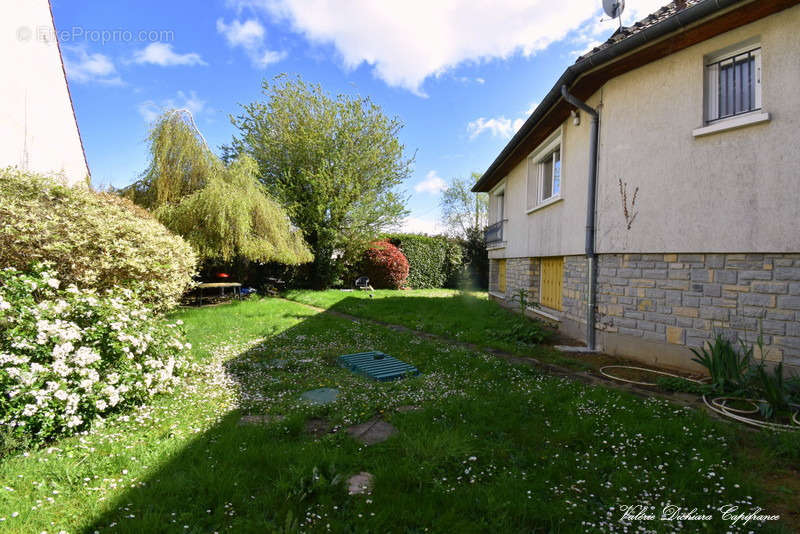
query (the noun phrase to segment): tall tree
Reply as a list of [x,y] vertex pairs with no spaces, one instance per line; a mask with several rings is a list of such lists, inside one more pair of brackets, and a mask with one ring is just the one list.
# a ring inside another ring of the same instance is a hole
[[169,229],[182,236],[194,247],[203,260],[220,260],[227,262],[237,259],[262,262],[272,261],[289,264],[298,264],[312,261],[312,256],[300,233],[292,228],[287,212],[269,194],[258,179],[258,165],[246,153],[224,164],[207,146],[188,110],[173,110],[162,115],[155,123],[149,137],[151,160],[141,179],[122,191],[123,195],[151,211]]
[[453,179],[450,185],[442,194],[440,205],[443,223],[448,233],[465,239],[473,231],[483,231],[488,219],[488,195],[484,193],[472,193],[470,190],[473,184],[480,178],[480,174],[473,172],[470,180],[458,178]]
[[261,85],[264,99],[242,106],[242,114],[230,118],[240,133],[226,149],[227,157],[243,154],[251,155],[258,163],[261,182],[288,208],[293,223],[301,229],[314,254],[313,270],[309,273],[308,282],[315,288],[328,287],[340,276],[344,262],[356,259],[379,233],[400,220],[407,213],[397,188],[409,175],[413,158],[407,158],[397,136],[403,125],[398,119],[387,117],[380,107],[365,98],[342,95],[332,97],[317,84],[307,84],[300,78],[291,79],[282,74],[271,84],[266,81]]

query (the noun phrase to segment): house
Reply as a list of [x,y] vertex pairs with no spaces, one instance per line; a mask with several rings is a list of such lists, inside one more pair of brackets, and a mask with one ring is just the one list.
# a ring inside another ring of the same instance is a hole
[[61,174],[68,183],[86,183],[89,172],[67,82],[49,0],[26,0],[13,3],[13,9],[7,9],[0,21],[0,69],[4,74],[0,94],[0,168],[11,166],[46,174]]
[[672,368],[695,369],[690,348],[701,346],[719,333],[752,341],[762,332],[766,358],[800,369],[800,65],[800,0],[688,0],[672,2],[633,26],[624,28],[569,67],[472,189],[490,194],[490,224],[485,235],[490,256],[490,297],[510,306],[515,292],[524,288],[539,306],[530,312],[555,322],[565,334],[585,342],[590,348]]

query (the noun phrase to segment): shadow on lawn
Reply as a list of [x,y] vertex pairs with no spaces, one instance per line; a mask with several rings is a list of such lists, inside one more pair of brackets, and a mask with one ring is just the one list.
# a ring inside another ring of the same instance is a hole
[[[294,532],[302,521],[307,527],[308,503],[335,499],[336,491],[325,478],[361,468],[353,463],[352,454],[358,446],[345,439],[331,439],[316,443],[304,432],[304,421],[310,417],[326,418],[329,412],[327,407],[309,407],[286,415],[286,419],[268,424],[242,425],[239,420],[243,414],[264,414],[248,393],[255,372],[269,378],[263,367],[253,364],[259,359],[283,358],[282,354],[262,354],[257,346],[228,360],[223,365],[237,391],[240,408],[224,413],[216,424],[184,445],[154,472],[150,473],[138,486],[129,489],[106,509],[84,532],[211,532],[215,531],[250,532]],[[301,323],[279,333],[265,332],[265,341],[280,335],[291,339],[325,327],[328,321],[322,314],[312,316],[285,312],[281,317],[304,319]],[[315,467],[323,476],[314,481]]]
[[[288,532],[316,530],[339,532],[401,531],[405,532],[582,531],[581,520],[593,520],[607,513],[619,486],[649,488],[656,482],[639,480],[639,471],[620,468],[618,455],[626,451],[596,445],[612,423],[631,435],[649,437],[654,455],[701,446],[699,434],[687,432],[706,420],[699,414],[679,414],[621,397],[618,393],[542,379],[533,369],[516,368],[448,346],[434,345],[408,334],[365,323],[357,324],[329,313],[306,314],[277,299],[263,309],[277,319],[299,317],[303,320],[283,330],[264,326],[263,343],[228,360],[225,365],[244,408],[221,414],[217,422],[185,444],[152,473],[109,505],[85,532]],[[362,312],[394,310],[405,320],[435,317],[443,327],[490,328],[501,326],[510,312],[495,313],[479,299],[459,297],[438,300],[410,297],[376,299],[346,298],[331,309],[351,314],[355,306],[372,306]],[[408,389],[432,388],[438,391],[434,401],[419,400],[420,411],[383,414],[400,432],[386,441],[366,448],[339,430],[316,438],[305,430],[307,421],[316,418],[338,423],[345,411],[354,423],[366,421]],[[417,366],[424,375],[398,384],[376,384],[334,366],[338,354],[379,349]],[[333,386],[348,394],[333,406],[303,406],[296,402],[302,390]],[[590,480],[593,495],[576,509],[568,509],[553,485],[569,489],[577,477]],[[696,496],[704,495],[694,466],[687,466],[671,475],[665,483]],[[363,470],[375,475],[375,494],[350,497],[341,481]],[[238,425],[242,414],[284,415],[285,419],[262,425]],[[594,472],[581,471],[566,459],[581,460],[591,454]],[[705,452],[716,465],[728,453],[715,443]],[[457,317],[460,307],[476,305],[482,310],[475,319]],[[478,481],[456,486],[467,465]],[[262,361],[287,359],[284,368],[264,368]],[[580,410],[592,417],[553,417]],[[272,400],[269,404],[252,394],[261,391]],[[741,472],[734,472],[725,485],[739,479]],[[606,481],[614,481],[614,489],[604,487]],[[241,318],[260,308],[252,307]],[[223,307],[207,313],[223,313]]]
[[[426,371],[426,355],[410,342],[410,335],[372,326],[359,326],[327,312],[310,315],[279,312],[275,317],[302,318],[300,323],[280,332],[265,332],[265,342],[228,360],[223,367],[232,377],[242,407],[222,415],[218,422],[185,445],[156,470],[113,502],[84,532],[289,532],[334,524],[333,531],[369,532],[368,519],[392,526],[396,515],[406,516],[407,531],[414,532],[415,517],[423,522],[442,521],[466,532],[480,517],[465,518],[463,511],[444,512],[446,497],[421,499],[422,480],[417,480],[412,468],[398,469],[392,458],[406,450],[409,438],[415,451],[431,444],[425,433],[432,416],[426,410],[387,416],[397,425],[397,418],[423,430],[411,437],[400,435],[366,449],[343,432],[331,432],[317,439],[306,430],[307,420],[316,419],[336,421],[338,408],[325,406],[301,406],[270,413],[252,387],[260,380],[271,389],[269,396],[297,399],[302,391],[322,387],[339,387],[362,379],[334,366],[336,357],[344,351],[355,352],[374,349],[392,353]],[[392,496],[392,505],[377,506],[364,497],[348,496],[343,480],[364,470],[375,474],[383,493]],[[346,347],[328,342],[333,334],[351,327],[374,332],[366,338],[346,333]],[[285,416],[268,424],[239,425],[242,414]],[[316,372],[304,377],[302,360],[311,358],[322,363]],[[368,401],[364,413],[356,413],[358,423],[370,419],[377,411]],[[277,370],[261,364],[272,359],[288,359],[288,365]],[[318,342],[311,351],[299,351],[293,340]],[[445,456],[461,452],[464,447],[456,442],[442,449]],[[271,374],[283,375],[289,382],[283,391]],[[459,431],[443,440],[473,438]]]

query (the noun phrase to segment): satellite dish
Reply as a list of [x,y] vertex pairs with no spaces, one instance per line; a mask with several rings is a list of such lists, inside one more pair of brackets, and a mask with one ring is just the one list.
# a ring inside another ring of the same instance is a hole
[[625,0],[603,0],[603,8],[605,12],[608,16],[612,18],[616,18],[620,17],[624,9],[625,5]]

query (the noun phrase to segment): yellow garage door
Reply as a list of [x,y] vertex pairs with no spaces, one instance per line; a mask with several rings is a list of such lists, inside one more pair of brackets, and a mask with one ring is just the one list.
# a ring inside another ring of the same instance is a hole
[[501,259],[497,260],[498,274],[498,290],[501,294],[506,292],[506,259]]
[[541,258],[541,304],[546,307],[561,311],[562,309],[562,290],[563,268],[563,257],[558,257],[554,258]]

